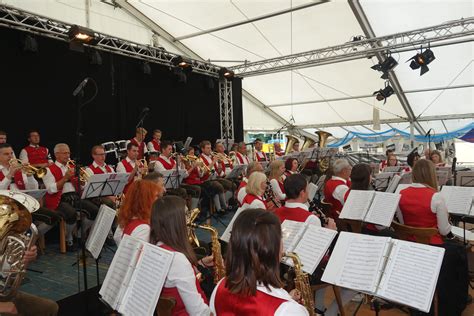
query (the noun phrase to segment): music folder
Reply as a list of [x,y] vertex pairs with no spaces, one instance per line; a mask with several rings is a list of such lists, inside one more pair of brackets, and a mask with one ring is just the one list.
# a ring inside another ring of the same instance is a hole
[[179,188],[186,175],[186,170],[182,169],[177,170],[175,169],[171,169],[173,170],[168,170],[160,171],[160,172],[163,176],[165,187],[169,189],[174,188],[174,189]]
[[114,220],[116,216],[116,211],[103,203],[100,208],[97,216],[95,220],[90,233],[87,239],[85,247],[92,255],[96,259],[98,259]]
[[109,173],[107,174],[95,174],[90,176],[86,184],[83,189],[81,199],[100,197],[107,196],[115,196],[121,194],[128,182],[129,174],[127,173]]
[[448,209],[449,213],[457,214],[467,216],[474,216],[474,208],[473,204],[474,194],[474,187],[447,186],[443,186],[441,192],[442,197],[443,197]]

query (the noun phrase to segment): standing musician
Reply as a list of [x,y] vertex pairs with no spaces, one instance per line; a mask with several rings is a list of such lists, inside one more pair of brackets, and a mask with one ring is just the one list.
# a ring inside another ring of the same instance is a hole
[[148,142],[147,146],[148,152],[153,153],[160,153],[161,151],[161,140],[162,134],[161,130],[157,129],[156,128],[153,132],[152,140]]
[[239,142],[238,145],[236,155],[236,162],[235,160],[236,165],[247,165],[251,162],[250,161],[247,155],[247,147],[245,143],[246,142]]
[[270,163],[270,167],[269,180],[272,190],[276,199],[277,199],[281,202],[284,202],[286,198],[285,190],[283,182],[284,181],[283,177],[285,170],[285,166],[283,160],[275,160]]
[[324,201],[331,204],[330,216],[335,219],[338,218],[344,204],[346,194],[348,194],[349,189],[351,185],[350,178],[352,167],[346,159],[337,159],[334,163],[332,167],[333,173],[334,174],[326,183],[324,189]]
[[240,207],[241,205],[242,207],[243,200],[247,194],[245,189],[247,185],[248,181],[248,179],[252,173],[257,171],[259,172],[263,172],[263,168],[261,164],[258,162],[252,162],[247,166],[246,177],[243,177],[242,181],[241,181],[239,186],[236,191],[236,197]]
[[267,209],[266,203],[264,200],[263,196],[267,187],[267,179],[266,175],[262,172],[255,171],[249,176],[247,185],[245,188],[246,194],[242,202],[241,208],[245,209],[254,208]]
[[144,141],[147,133],[147,130],[142,127],[137,127],[135,137],[128,141],[138,147],[138,155],[137,159],[144,159],[146,154],[148,153],[147,147]]
[[24,163],[28,163],[37,168],[46,167],[53,163],[48,148],[40,146],[40,133],[36,130],[30,130],[28,136],[29,145],[22,149],[20,153],[19,157]]
[[28,189],[31,190],[38,189],[38,183],[34,176],[25,174],[22,170],[22,165],[15,163],[11,165],[10,162],[14,157],[13,150],[10,144],[6,143],[2,143],[0,146],[0,190],[24,190]]
[[298,160],[295,158],[288,158],[285,162],[285,171],[284,176],[288,177],[289,176],[293,174],[296,174],[298,169]]
[[281,244],[282,236],[280,222],[274,214],[260,209],[249,209],[242,212],[235,221],[226,255],[226,277],[217,284],[210,299],[210,307],[213,315],[274,315],[278,316],[289,315],[309,315],[305,307],[296,302],[301,298],[297,291],[288,292],[283,289],[283,283],[280,277],[280,261],[282,257],[282,248]]
[[262,150],[263,144],[261,140],[257,138],[254,143],[256,161],[260,162],[267,161],[267,157],[265,153]]
[[[45,205],[48,209],[57,211],[64,219],[66,223],[66,231],[67,251],[75,251],[76,247],[73,241],[73,233],[76,223],[76,217],[77,205],[80,199],[76,189],[79,184],[75,174],[75,170],[67,165],[70,158],[70,150],[68,145],[64,143],[58,143],[54,148],[54,154],[56,159],[55,163],[51,165],[47,168],[47,172],[43,179],[47,192],[45,196]],[[85,210],[87,218],[82,219],[87,231],[90,226],[97,215],[99,208],[89,200],[81,200],[81,210]]]
[[131,142],[127,144],[127,157],[121,160],[117,165],[116,169],[117,173],[129,173],[130,175],[128,180],[128,184],[124,188],[123,192],[125,195],[129,187],[132,182],[140,177],[145,171],[143,164],[138,160],[139,152],[139,147]]
[[387,149],[386,152],[386,159],[381,161],[379,168],[380,171],[381,169],[381,171],[386,167],[388,163],[388,159],[390,155],[394,153],[394,149]]
[[284,156],[285,152],[284,151],[281,147],[281,144],[279,142],[275,142],[274,145],[274,149],[275,155],[279,157]]
[[223,187],[225,191],[226,197],[226,204],[228,207],[229,199],[233,197],[236,186],[232,180],[226,179],[226,176],[232,172],[233,166],[232,160],[225,153],[225,149],[224,144],[219,142],[215,144],[215,150],[218,155],[216,163],[214,165],[214,169],[216,172],[216,181],[220,183]]
[[[0,144],[8,143],[7,142],[7,133],[5,131],[1,131],[0,129]],[[13,158],[16,158],[14,151],[13,153]]]

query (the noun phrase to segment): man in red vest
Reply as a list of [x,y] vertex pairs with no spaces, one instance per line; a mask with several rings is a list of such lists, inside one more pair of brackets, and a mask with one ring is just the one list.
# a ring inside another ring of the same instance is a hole
[[156,128],[153,132],[152,140],[149,142],[148,142],[147,146],[148,152],[153,153],[160,153],[161,151],[161,140],[162,134],[161,130],[157,129]]
[[24,190],[29,189],[31,190],[38,189],[38,183],[32,175],[28,175],[21,171],[21,164],[16,164],[10,165],[10,160],[14,158],[12,146],[7,143],[2,143],[0,146],[0,190]]
[[[100,145],[96,145],[91,148],[91,153],[93,160],[92,164],[86,168],[86,172],[91,175],[100,174],[104,174],[115,173],[114,169],[110,166],[105,163],[106,154],[104,146]],[[101,197],[92,199],[90,200],[100,207],[101,204],[105,204],[111,208],[115,209],[115,196],[111,196],[107,197]]]
[[99,209],[95,204],[88,200],[80,200],[80,197],[76,191],[76,186],[79,185],[73,168],[70,168],[66,165],[70,158],[70,150],[68,144],[60,143],[54,147],[54,154],[57,161],[48,167],[47,172],[43,179],[47,192],[45,196],[45,205],[48,209],[57,211],[64,219],[66,223],[66,231],[67,251],[76,251],[76,246],[73,240],[73,233],[76,223],[76,214],[79,201],[81,202],[81,209],[84,215],[83,222],[86,231],[91,226],[93,221],[97,215]]
[[238,145],[236,155],[235,165],[247,165],[251,162],[250,161],[247,155],[247,148],[245,142],[239,142]]
[[130,140],[129,143],[131,143],[138,147],[138,155],[137,159],[143,159],[145,158],[145,154],[149,152],[148,151],[145,142],[144,142],[147,132],[143,127],[136,128],[136,132],[135,137]]
[[330,216],[335,219],[338,218],[344,204],[345,199],[351,185],[350,178],[352,167],[346,159],[337,159],[334,163],[332,167],[334,175],[326,182],[324,189],[324,199],[326,203],[331,203],[331,209]]
[[279,142],[275,142],[274,145],[274,149],[275,155],[279,157],[284,156],[285,153],[283,149],[282,151],[281,144]]
[[254,143],[255,151],[255,155],[256,161],[260,162],[264,162],[267,161],[267,157],[265,153],[262,150],[263,144],[261,140],[257,138]]
[[24,163],[28,163],[35,167],[39,168],[46,167],[53,163],[48,148],[40,146],[40,133],[36,130],[31,130],[28,135],[29,145],[22,149],[19,157]]
[[139,156],[139,150],[138,146],[131,142],[127,144],[127,157],[118,163],[116,169],[117,173],[129,173],[130,175],[128,181],[129,181],[123,192],[125,194],[129,186],[132,182],[139,178],[139,177],[144,171],[144,166],[139,162],[137,157]]

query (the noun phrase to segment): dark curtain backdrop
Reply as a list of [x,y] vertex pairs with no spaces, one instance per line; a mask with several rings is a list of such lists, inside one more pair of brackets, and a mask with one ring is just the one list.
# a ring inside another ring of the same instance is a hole
[[[35,53],[23,51],[22,43],[27,33],[0,27],[1,101],[1,112],[0,130],[5,130],[8,134],[8,142],[12,144],[17,154],[27,143],[26,136],[29,129],[39,129],[42,141],[51,151],[57,142],[67,142],[75,152],[76,108],[76,101],[71,93],[85,77],[92,77],[97,83],[99,91],[96,98],[83,109],[83,133],[81,154],[85,164],[91,160],[89,153],[92,145],[110,141],[133,138],[139,114],[145,106],[151,109],[143,125],[149,132],[147,140],[151,139],[151,131],[156,128],[161,129],[164,134],[163,139],[184,141],[187,136],[193,136],[193,145],[204,139],[214,141],[220,137],[218,82],[208,77],[194,73],[188,74],[187,84],[179,83],[168,67],[151,64],[152,75],[143,74],[142,61],[133,58],[102,52],[102,65],[91,65],[90,60],[90,51],[79,53],[70,50],[68,43],[39,36],[34,36],[38,43],[39,51]],[[242,140],[243,136],[241,79],[233,79],[234,128],[236,140]],[[86,86],[84,99],[87,100],[94,92],[93,83]]]

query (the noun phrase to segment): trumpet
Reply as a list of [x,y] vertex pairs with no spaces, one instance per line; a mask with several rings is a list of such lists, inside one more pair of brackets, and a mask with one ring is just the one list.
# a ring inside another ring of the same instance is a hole
[[142,178],[143,177],[147,175],[149,170],[148,169],[148,164],[146,160],[147,159],[141,159],[137,161],[142,165],[143,170],[144,169],[141,173]]
[[21,170],[28,175],[36,175],[39,179],[43,178],[46,174],[48,169],[44,168],[37,168],[31,165],[32,164],[23,165],[22,161],[18,159],[14,158],[9,161],[10,168],[16,165],[20,165],[21,166]]
[[212,152],[211,155],[213,158],[217,156],[218,162],[224,162],[226,164],[232,164],[232,159],[224,153],[222,153]]
[[[80,167],[79,172],[80,174],[79,179],[81,183],[81,184],[85,184],[89,179],[91,175],[84,167]],[[76,162],[73,160],[69,159],[66,163],[66,166],[70,169],[75,170],[76,166]]]

